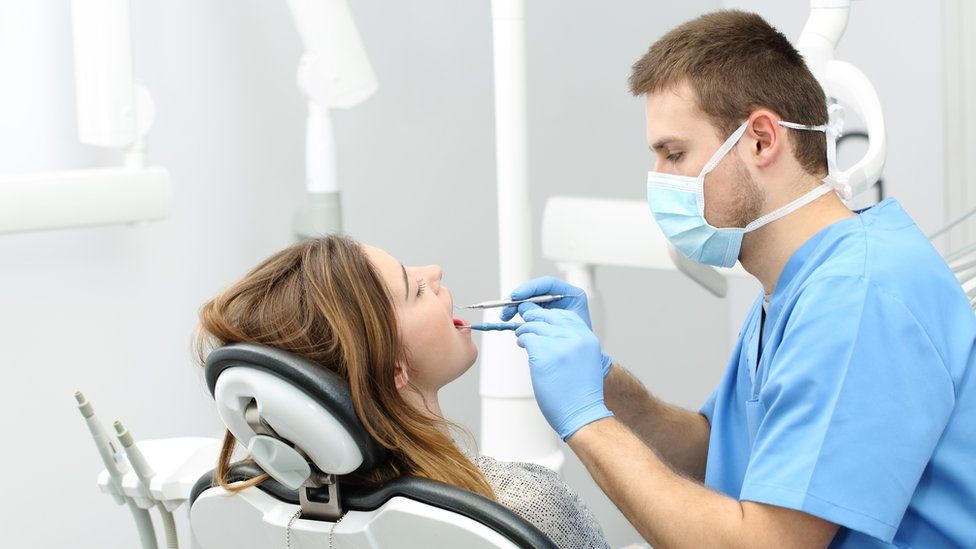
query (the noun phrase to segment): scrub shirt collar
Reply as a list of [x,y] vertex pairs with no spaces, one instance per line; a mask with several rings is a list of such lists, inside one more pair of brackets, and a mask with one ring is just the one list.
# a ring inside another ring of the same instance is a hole
[[779,297],[785,293],[786,289],[809,257],[823,240],[832,232],[843,229],[850,223],[860,223],[860,214],[894,200],[890,197],[876,204],[864,209],[853,211],[858,215],[837,221],[823,228],[816,233],[797,249],[787,262],[782,271],[769,301],[771,307],[777,301]]

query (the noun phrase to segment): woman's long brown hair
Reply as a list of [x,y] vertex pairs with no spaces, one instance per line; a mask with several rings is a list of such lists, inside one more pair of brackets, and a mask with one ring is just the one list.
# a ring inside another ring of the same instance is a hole
[[[495,499],[492,489],[479,469],[458,447],[449,433],[461,428],[446,420],[425,415],[408,404],[396,388],[394,379],[395,365],[407,363],[389,290],[357,242],[345,237],[333,235],[299,242],[267,258],[231,287],[201,307],[194,345],[201,366],[212,349],[227,344],[244,342],[264,344],[310,360],[348,380],[356,413],[368,432],[388,451],[388,462],[367,473],[347,476],[352,482],[379,484],[401,475],[413,475],[444,482]],[[266,475],[231,485],[226,478],[236,440],[228,430],[214,475],[221,486],[229,490],[241,490],[267,479]]]

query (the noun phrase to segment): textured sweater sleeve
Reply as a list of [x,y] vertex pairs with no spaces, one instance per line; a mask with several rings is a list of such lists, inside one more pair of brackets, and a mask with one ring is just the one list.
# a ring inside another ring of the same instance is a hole
[[587,548],[610,548],[599,524],[578,494],[568,487],[554,471],[536,464],[517,462],[501,462],[487,456],[478,456],[477,463],[491,485],[500,503],[506,506],[544,532],[555,544],[564,549]]

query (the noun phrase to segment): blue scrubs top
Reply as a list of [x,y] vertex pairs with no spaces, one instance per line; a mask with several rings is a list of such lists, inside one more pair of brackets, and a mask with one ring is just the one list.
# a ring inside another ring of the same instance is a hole
[[976,318],[962,290],[942,258],[896,201],[890,198],[856,216],[829,225],[801,246],[788,261],[769,301],[761,340],[763,348],[757,361],[763,299],[760,294],[749,313],[723,379],[701,410],[711,423],[705,485],[733,497],[804,511],[841,526],[831,547],[976,547]]

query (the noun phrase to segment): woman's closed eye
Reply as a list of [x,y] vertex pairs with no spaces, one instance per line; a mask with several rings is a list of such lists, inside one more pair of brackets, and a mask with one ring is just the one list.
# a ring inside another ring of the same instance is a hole
[[418,299],[423,293],[426,287],[426,281],[423,279],[418,279],[417,281],[418,289],[416,295]]
[[683,152],[675,152],[668,154],[667,159],[669,161],[673,163],[674,163],[678,161],[682,158],[683,154]]

